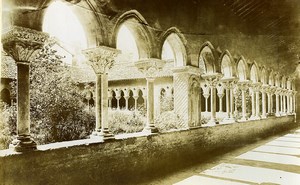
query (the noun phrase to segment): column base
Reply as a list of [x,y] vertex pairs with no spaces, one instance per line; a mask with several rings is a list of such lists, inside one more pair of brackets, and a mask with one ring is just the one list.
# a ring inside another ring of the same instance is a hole
[[19,136],[15,139],[12,142],[9,146],[9,148],[17,152],[27,152],[32,151],[37,149],[37,145],[35,141],[28,135],[24,135],[26,136]]
[[257,117],[253,115],[250,115],[252,116],[248,119],[251,120],[257,120]]
[[158,127],[157,129],[155,126],[146,126],[143,130],[142,132],[148,134],[152,134],[159,133]]
[[275,115],[276,117],[280,117],[282,115],[280,113],[276,113]]
[[207,126],[215,126],[216,124],[220,124],[215,120],[217,119],[211,119],[211,121],[210,119],[206,125]]
[[263,115],[262,114],[261,119],[266,119],[267,117],[267,115]]
[[115,138],[113,134],[107,129],[103,130],[99,131],[100,130],[95,131],[90,135],[90,139],[96,139],[105,141],[108,140],[114,140]]
[[239,121],[240,122],[246,122],[247,120],[247,118],[246,117],[242,117]]

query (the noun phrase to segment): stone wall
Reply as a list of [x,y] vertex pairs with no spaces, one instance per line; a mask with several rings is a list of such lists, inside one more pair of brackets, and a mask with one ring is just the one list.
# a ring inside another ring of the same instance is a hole
[[[59,184],[131,184],[147,177],[152,177],[158,175],[162,175],[173,170],[201,161],[210,156],[212,152],[221,151],[238,147],[276,133],[296,127],[293,116],[286,116],[288,117],[272,118],[258,121],[254,121],[224,125],[219,125],[212,127],[205,127],[193,129],[148,136],[136,137],[111,141],[104,143],[91,142],[91,140],[79,141],[90,143],[66,147],[67,142],[56,148],[46,149],[24,154],[14,154],[7,151],[0,151],[0,184],[10,185]],[[39,148],[48,148],[45,145]]]

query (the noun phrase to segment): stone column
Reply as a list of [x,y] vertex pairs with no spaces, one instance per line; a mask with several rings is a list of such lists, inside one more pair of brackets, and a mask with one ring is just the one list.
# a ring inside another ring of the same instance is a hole
[[92,133],[91,138],[101,139],[103,140],[114,139],[113,134],[109,132],[108,125],[108,81],[107,77],[108,75],[108,71],[112,66],[114,62],[114,58],[118,55],[119,51],[113,48],[102,46],[97,46],[99,47],[88,49],[83,51],[83,55],[84,54],[88,60],[89,65],[91,65],[93,69],[96,74],[96,99],[95,103],[96,107],[95,106],[96,116],[96,127],[94,132]]
[[157,133],[158,131],[159,130],[155,127],[154,120],[154,83],[155,79],[157,76],[159,71],[164,67],[165,63],[166,62],[158,59],[151,58],[153,59],[147,59],[136,62],[135,61],[135,66],[145,75],[147,82],[147,122],[143,132],[150,133]]
[[128,101],[130,97],[129,95],[130,91],[129,89],[123,89],[125,102],[125,110],[129,110],[129,105]]
[[234,101],[233,92],[236,85],[236,78],[225,78],[221,79],[223,85],[226,90],[226,116],[224,120],[225,123],[231,123],[235,121],[234,116]]
[[201,75],[203,79],[205,79],[206,82],[210,88],[211,94],[211,118],[209,122],[208,121],[208,125],[215,125],[217,121],[216,118],[216,86],[219,80],[222,76],[221,74],[217,73],[213,74],[211,74]]
[[239,83],[238,81],[238,86],[241,90],[242,94],[242,117],[240,121],[247,121],[246,103],[246,99],[245,94],[246,91],[249,87],[249,81],[240,81]]
[[251,103],[252,107],[251,105],[252,109],[250,119],[251,120],[255,120],[256,111],[255,106],[255,92],[253,87],[251,83],[251,87],[249,89],[251,96]]
[[281,88],[278,87],[275,92],[276,98],[276,111],[275,116],[278,116],[276,117],[280,116],[279,105],[279,96],[281,93]]
[[282,115],[286,115],[286,89],[283,89],[282,92]]
[[47,33],[40,32],[26,28],[14,26],[9,30],[2,35],[2,42],[4,51],[14,59],[17,65],[17,138],[11,142],[10,148],[18,152],[24,152],[34,150],[36,149],[36,144],[33,140],[30,135],[30,83],[29,75],[30,63],[33,61],[44,45],[44,43],[49,37]]
[[292,103],[293,107],[292,105],[293,109],[293,112],[291,113],[296,114],[296,97],[297,91],[294,90],[293,93]]
[[223,112],[222,108],[223,110],[222,102],[224,94],[224,87],[222,83],[218,83],[216,89],[217,87],[217,91],[218,93],[217,94],[219,98],[219,112],[222,113]]
[[117,89],[115,90],[116,96],[115,97],[117,101],[117,110],[120,110],[120,103],[121,95],[121,91]]
[[[267,118],[266,109],[266,92],[268,92],[269,88],[269,86],[267,85],[262,85],[261,89],[262,97],[262,117],[263,119]],[[269,101],[268,102],[269,104]]]

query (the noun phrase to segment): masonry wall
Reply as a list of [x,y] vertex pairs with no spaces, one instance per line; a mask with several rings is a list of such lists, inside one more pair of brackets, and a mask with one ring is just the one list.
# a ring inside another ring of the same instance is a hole
[[224,125],[218,125],[214,127],[206,127],[167,133],[157,135],[145,136],[112,141],[104,143],[91,143],[88,145],[82,145],[35,152],[24,154],[16,154],[6,155],[7,151],[0,151],[0,184],[10,185],[59,184],[131,184],[136,180],[140,180],[146,176],[162,175],[175,169],[183,167],[205,159],[214,152],[238,147],[257,140],[261,138],[293,128],[297,126],[292,116],[277,118],[271,118],[259,121],[254,121]]

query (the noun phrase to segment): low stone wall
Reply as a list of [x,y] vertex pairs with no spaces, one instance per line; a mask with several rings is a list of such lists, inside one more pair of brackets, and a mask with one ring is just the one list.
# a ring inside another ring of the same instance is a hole
[[145,177],[160,175],[193,163],[198,162],[210,155],[211,152],[228,148],[234,148],[254,141],[258,139],[297,127],[293,116],[287,116],[285,117],[264,119],[266,120],[244,122],[225,125],[219,125],[212,127],[205,127],[148,136],[137,137],[117,140],[100,143],[90,142],[88,145],[84,144],[69,147],[61,146],[54,149],[41,151],[41,150],[23,154],[8,154],[8,151],[0,151],[0,184],[11,185],[57,184],[61,185],[66,184],[127,184],[131,182],[137,181]]

